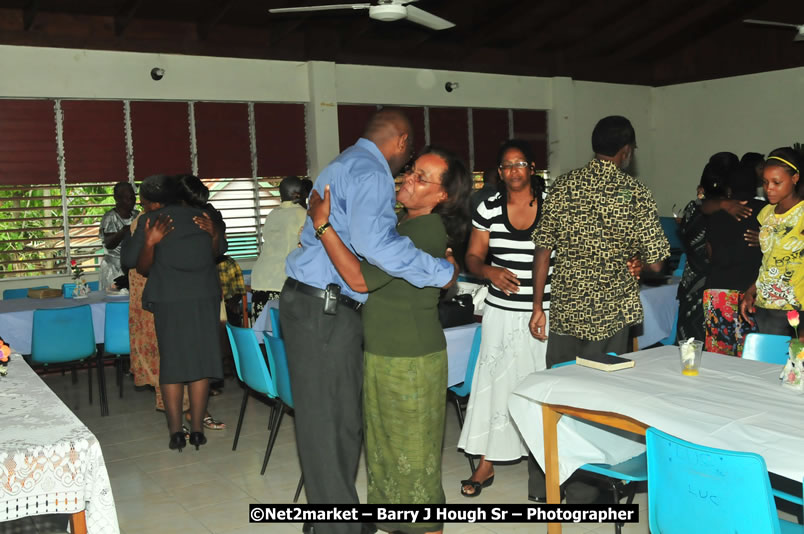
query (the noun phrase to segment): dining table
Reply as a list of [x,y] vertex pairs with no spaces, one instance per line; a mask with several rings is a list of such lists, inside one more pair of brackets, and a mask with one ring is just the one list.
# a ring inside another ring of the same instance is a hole
[[129,297],[127,293],[110,294],[102,291],[91,291],[86,298],[81,299],[60,297],[39,299],[35,298],[28,298],[0,300],[0,337],[16,352],[23,354],[31,354],[31,349],[34,311],[40,309],[53,309],[89,305],[91,309],[96,344],[104,343],[105,306],[107,302],[128,302]]
[[[780,380],[782,366],[712,353],[704,352],[698,377],[681,374],[679,347],[669,345],[623,355],[635,361],[634,367],[614,372],[607,372],[578,365],[570,365],[531,374],[514,391],[509,400],[509,411],[529,449],[546,474],[548,503],[560,504],[560,484],[584,463],[620,463],[645,451],[644,436],[647,427],[654,427],[677,437],[709,447],[757,453],[763,457],[770,472],[793,481],[801,481],[804,476],[804,463],[799,458],[804,446],[804,420],[794,415],[804,412],[804,396],[798,391],[782,386]],[[561,524],[549,524],[549,534],[561,533]]]
[[118,534],[119,529],[114,499],[100,444],[92,433],[31,368],[21,356],[13,354],[9,360],[6,376],[0,376],[0,523],[26,517],[48,514],[69,514],[72,534]]

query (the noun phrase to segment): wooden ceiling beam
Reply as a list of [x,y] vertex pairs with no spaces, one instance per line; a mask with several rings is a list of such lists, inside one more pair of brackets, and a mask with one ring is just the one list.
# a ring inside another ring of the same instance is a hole
[[32,27],[39,9],[39,0],[29,0],[23,11],[23,27],[25,31],[29,31]]
[[679,3],[665,0],[631,0],[631,3],[623,7],[621,15],[616,17],[613,13],[596,22],[595,30],[591,30],[586,36],[575,45],[564,48],[565,57],[570,60],[591,56],[603,57],[618,46],[626,46],[629,40],[634,39],[635,34],[650,32],[651,28],[679,9]]
[[138,9],[142,6],[143,0],[129,0],[124,3],[118,12],[114,17],[114,32],[116,37],[121,37],[133,19]]
[[584,0],[575,2],[568,2],[564,5],[568,8],[559,15],[550,19],[548,27],[542,29],[542,31],[535,31],[528,37],[522,41],[521,45],[530,50],[535,50],[540,49],[546,44],[556,39],[556,36],[564,32],[567,25],[576,25],[583,22],[584,20],[595,19],[594,12],[610,10],[610,2],[601,2],[598,0]]
[[685,11],[683,15],[678,17],[666,24],[660,26],[655,30],[621,48],[615,53],[609,56],[611,61],[618,62],[636,57],[659,44],[689,29],[694,25],[713,15],[718,11],[732,4],[735,0],[708,0],[700,3],[692,9]]
[[215,27],[226,14],[232,6],[233,2],[232,0],[223,0],[218,2],[214,9],[210,11],[205,18],[197,23],[197,30],[200,40],[207,40]]

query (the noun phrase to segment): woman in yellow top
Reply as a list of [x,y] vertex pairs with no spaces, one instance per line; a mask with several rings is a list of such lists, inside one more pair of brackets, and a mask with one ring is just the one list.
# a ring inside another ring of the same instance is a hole
[[786,318],[786,311],[794,309],[801,310],[804,303],[804,202],[798,189],[802,162],[796,151],[787,146],[772,151],[766,160],[763,175],[763,186],[770,205],[762,209],[757,217],[760,224],[759,239],[763,257],[757,280],[746,292],[740,307],[742,316],[750,321],[747,311],[754,311],[757,325],[761,333],[784,335],[793,335]]

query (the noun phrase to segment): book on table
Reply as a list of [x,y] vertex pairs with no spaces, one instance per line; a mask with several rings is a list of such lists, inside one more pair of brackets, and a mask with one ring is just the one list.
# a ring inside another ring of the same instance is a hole
[[634,360],[608,354],[601,353],[599,354],[580,356],[576,357],[576,364],[605,371],[610,372],[633,367],[635,363]]

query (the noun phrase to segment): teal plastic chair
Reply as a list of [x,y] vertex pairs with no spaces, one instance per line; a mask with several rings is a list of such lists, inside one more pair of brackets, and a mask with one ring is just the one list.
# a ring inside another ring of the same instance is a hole
[[272,331],[272,336],[282,339],[282,334],[280,322],[279,308],[269,308],[269,315],[271,323]]
[[667,337],[659,341],[662,345],[675,345],[677,341],[677,330],[679,314],[679,308],[676,313],[673,324],[671,332],[669,333]]
[[[773,364],[784,365],[788,359],[788,347],[791,337],[787,336],[769,334],[751,333],[746,336],[742,355],[742,359],[760,361]],[[800,496],[795,495],[773,488],[772,489],[774,496],[792,503],[799,505],[804,505],[804,499]]]
[[[465,374],[464,381],[460,384],[448,387],[447,392],[448,399],[452,401],[455,407],[459,423],[459,427],[462,428],[464,423],[464,408],[471,390],[472,383],[482,339],[482,330],[481,325],[478,325],[475,331]],[[474,461],[471,455],[466,454],[473,473],[475,469]]]
[[[648,478],[646,452],[632,458],[614,465],[602,463],[587,463],[578,468],[609,484],[614,496],[615,505],[619,503],[622,496],[627,495],[627,504],[632,504],[636,493],[636,482],[645,482]],[[571,360],[554,365],[552,369],[576,364],[575,360]],[[615,532],[618,534],[622,532],[623,523],[615,523]],[[614,352],[609,355],[616,355]]]
[[[281,405],[273,421],[269,449],[264,460],[263,471],[265,470],[269,457],[275,443],[284,413],[294,409],[285,344],[282,338],[263,332],[264,341],[269,364],[275,383]],[[303,474],[299,481],[293,502],[297,503],[304,481]],[[272,320],[275,314],[278,322],[278,314],[276,309],[270,309]]]
[[673,271],[672,276],[677,277],[681,277],[683,274],[687,258],[686,253],[682,253],[679,259],[678,267]]
[[105,308],[104,337],[104,354],[114,355],[117,379],[117,383],[119,390],[119,398],[123,398],[123,363],[130,355],[129,314],[129,302],[107,302]]
[[[34,311],[32,333],[31,362],[45,366],[87,361],[94,357],[97,363],[101,416],[108,415],[103,369],[96,345],[91,310],[88,305],[57,309],[42,309]],[[90,369],[88,373],[89,393],[89,401],[92,405],[92,373]]]
[[7,289],[3,291],[3,300],[20,299],[27,298],[28,290],[31,289],[47,289],[49,286],[35,286],[37,287],[25,288]]
[[[231,347],[236,370],[239,379],[244,385],[244,393],[234,439],[232,450],[236,450],[243,419],[249,395],[253,391],[265,395],[271,399],[278,399],[278,394],[274,381],[271,376],[265,359],[259,346],[253,329],[237,327],[227,323],[226,328]],[[276,406],[273,404],[270,420],[272,423]]]
[[692,532],[747,533],[803,533],[804,529],[801,525],[781,520],[778,516],[771,489],[766,465],[762,457],[754,453],[730,451],[698,445],[670,435],[650,427],[646,434],[648,469],[649,527],[653,534],[687,534]]
[[87,282],[87,285],[91,291],[99,291],[100,287],[99,286],[99,281],[91,281]]
[[787,336],[756,333],[751,333],[746,336],[742,356],[743,359],[760,361],[770,363],[784,365],[788,359],[788,347],[791,337]]

